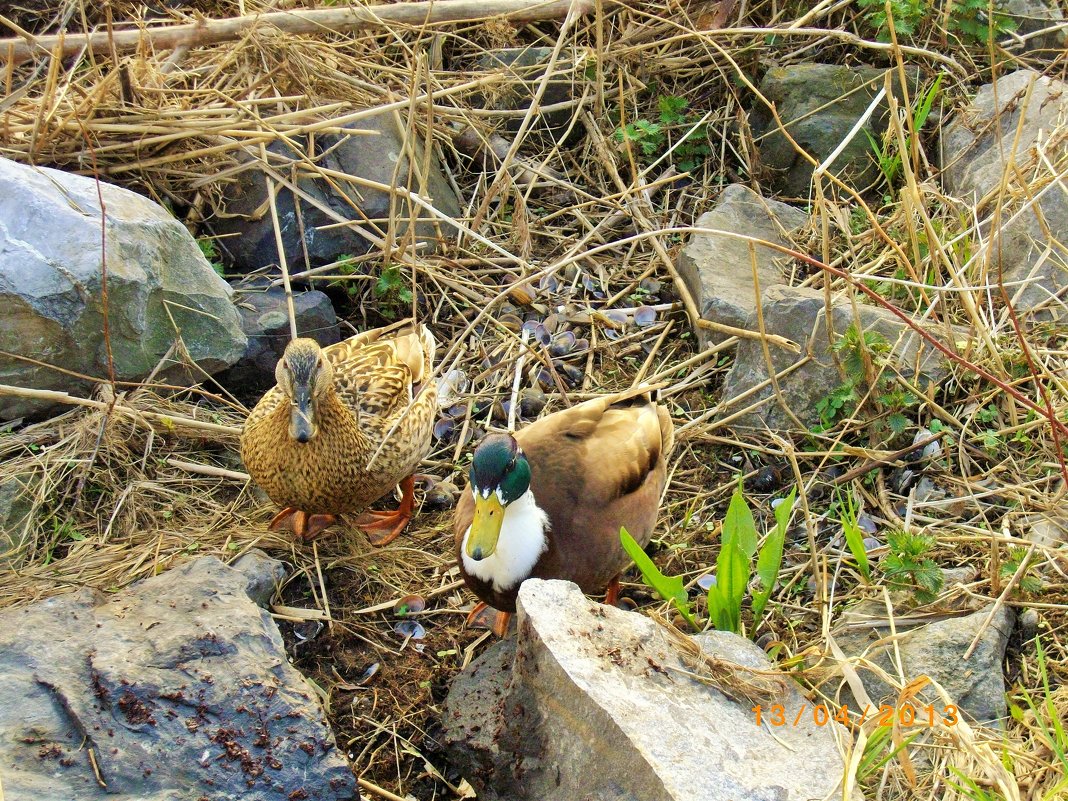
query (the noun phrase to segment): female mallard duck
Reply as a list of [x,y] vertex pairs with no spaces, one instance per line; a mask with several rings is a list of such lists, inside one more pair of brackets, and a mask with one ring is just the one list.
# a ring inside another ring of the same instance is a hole
[[266,393],[249,415],[241,436],[241,456],[252,478],[282,510],[270,523],[271,530],[290,529],[299,539],[310,539],[334,522],[337,514],[359,512],[400,484],[403,492],[399,508],[394,512],[371,512],[354,521],[362,528],[387,532],[370,538],[373,545],[385,545],[404,529],[413,512],[414,482],[412,473],[428,451],[436,408],[437,386],[430,378],[436,343],[427,327],[397,324],[362,333],[322,349],[313,339],[301,338],[291,341],[276,366],[277,385]]
[[498,610],[493,628],[503,637],[522,581],[531,577],[573,580],[589,595],[608,591],[607,603],[615,602],[619,575],[630,561],[620,545],[619,530],[624,526],[643,547],[651,538],[666,481],[667,460],[673,445],[673,425],[666,409],[653,401],[646,389],[597,398],[549,415],[513,435],[488,435],[475,450],[470,475],[470,492],[462,493],[454,517],[455,550],[461,574],[468,586],[482,601],[468,618],[472,621],[488,604]]

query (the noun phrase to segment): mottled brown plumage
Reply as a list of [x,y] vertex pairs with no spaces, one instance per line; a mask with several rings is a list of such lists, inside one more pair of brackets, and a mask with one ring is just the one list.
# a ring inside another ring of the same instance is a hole
[[576,582],[587,594],[601,594],[630,562],[619,542],[619,527],[624,526],[643,547],[651,538],[656,522],[660,499],[666,483],[668,457],[673,445],[673,426],[666,409],[652,401],[647,393],[634,391],[594,399],[547,416],[514,434],[530,469],[529,487],[537,506],[548,516],[547,548],[530,571],[512,586],[494,588],[492,581],[472,575],[464,566],[463,540],[475,517],[476,502],[470,487],[462,493],[454,517],[455,551],[465,582],[482,601],[505,613],[514,612],[519,583],[526,577],[567,579]]
[[[279,383],[264,395],[248,417],[241,438],[241,456],[251,476],[283,511],[271,526],[278,528],[291,513],[297,516],[287,524],[300,536],[309,536],[304,515],[330,516],[361,511],[410,476],[429,449],[437,397],[436,384],[430,379],[436,342],[425,326],[395,325],[368,331],[322,349],[310,338],[291,341],[275,372]],[[368,520],[366,528],[390,526],[392,538],[404,527],[398,516],[379,514],[377,523]],[[405,492],[410,493],[410,481],[405,481]]]

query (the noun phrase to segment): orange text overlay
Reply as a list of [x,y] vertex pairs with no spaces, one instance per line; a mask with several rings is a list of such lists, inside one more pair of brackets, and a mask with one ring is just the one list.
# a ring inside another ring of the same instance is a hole
[[795,727],[805,725],[810,721],[819,727],[834,722],[846,725],[859,725],[874,720],[878,726],[931,727],[938,725],[953,726],[959,721],[958,707],[951,704],[938,707],[933,705],[917,706],[906,703],[901,706],[885,705],[877,707],[866,706],[863,711],[854,711],[845,706],[837,707],[824,704],[810,705],[804,702],[796,712],[780,704],[754,706],[752,710],[757,726],[766,724],[776,727],[790,726]]

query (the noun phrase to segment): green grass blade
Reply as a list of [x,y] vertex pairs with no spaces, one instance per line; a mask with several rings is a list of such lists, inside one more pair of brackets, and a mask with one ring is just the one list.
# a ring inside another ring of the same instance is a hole
[[870,566],[866,549],[863,542],[864,536],[858,525],[858,517],[854,501],[851,493],[847,492],[844,497],[839,495],[839,508],[842,509],[841,516],[841,523],[844,537],[848,548],[866,582],[870,583],[871,579]]
[[717,560],[717,584],[709,590],[709,610],[714,611],[713,620],[717,629],[740,633],[741,608],[748,581],[749,559],[743,551],[736,537],[729,537],[723,545]]
[[740,487],[735,489],[730,502],[723,525],[722,543],[725,547],[731,538],[736,540],[745,556],[751,558],[757,551],[757,537],[755,521]]
[[687,593],[681,577],[668,577],[661,572],[625,528],[620,528],[620,540],[625,551],[633,560],[639,569],[645,582],[659,594],[664,600],[673,602],[680,613],[695,630],[699,628],[690,610]]
[[918,132],[924,125],[930,113],[934,101],[939,93],[943,74],[939,74],[925,95],[921,104],[914,117],[914,130]]
[[788,522],[795,500],[796,488],[792,488],[789,494],[774,510],[776,525],[768,535],[758,554],[756,571],[761,583],[761,588],[753,594],[752,607],[755,626],[759,621],[776,583],[780,571]]

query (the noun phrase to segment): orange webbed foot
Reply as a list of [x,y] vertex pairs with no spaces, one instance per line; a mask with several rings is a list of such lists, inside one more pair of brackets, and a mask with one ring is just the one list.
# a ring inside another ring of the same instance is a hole
[[[373,511],[364,513],[355,521],[356,525],[368,533],[369,540],[372,545],[381,547],[391,542],[404,530],[411,518],[414,507],[414,476],[409,476],[401,481],[402,496],[399,506],[395,511],[381,512]],[[384,530],[384,533],[370,533]]]
[[511,613],[499,611],[484,602],[479,602],[468,614],[466,622],[469,627],[491,629],[499,638],[503,638],[507,635],[512,615]]

